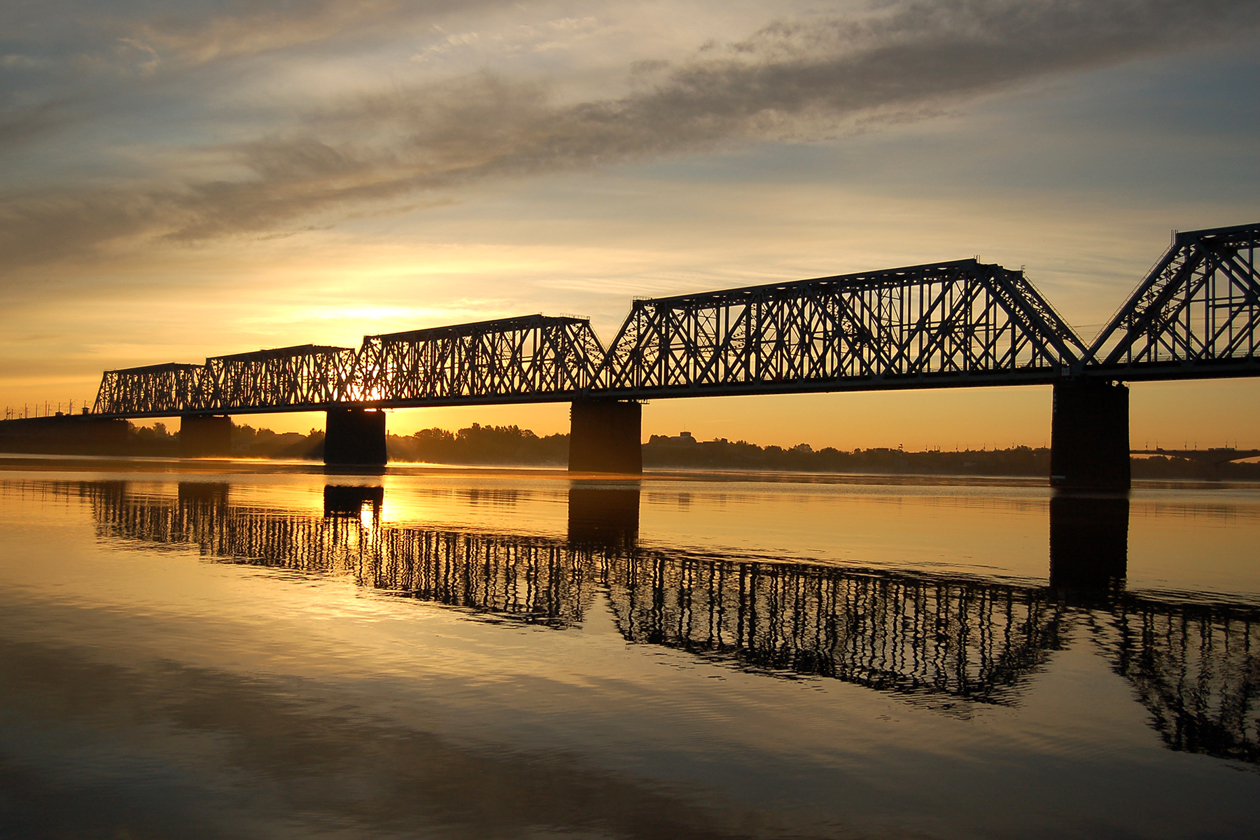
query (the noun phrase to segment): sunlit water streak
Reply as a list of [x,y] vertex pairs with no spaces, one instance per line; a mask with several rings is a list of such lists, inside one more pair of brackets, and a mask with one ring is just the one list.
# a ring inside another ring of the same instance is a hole
[[[13,836],[393,836],[1095,836],[1099,834],[1253,836],[1256,830],[1260,599],[1260,490],[1139,488],[1091,548],[1062,528],[1074,512],[1041,487],[1020,482],[932,483],[671,475],[637,482],[571,482],[562,473],[398,469],[378,477],[269,473],[259,466],[199,465],[186,474],[130,465],[107,474],[56,461],[6,472],[0,484],[0,824]],[[1093,577],[1071,564],[1076,552],[1111,552],[1119,534],[1120,559]]]

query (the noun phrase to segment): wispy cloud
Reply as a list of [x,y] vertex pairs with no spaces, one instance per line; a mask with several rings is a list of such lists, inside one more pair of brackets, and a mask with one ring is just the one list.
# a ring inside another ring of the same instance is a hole
[[[637,81],[625,95],[561,103],[545,82],[519,80],[489,71],[440,82],[403,85],[324,103],[260,138],[218,146],[220,154],[247,173],[245,178],[128,187],[60,188],[7,196],[0,208],[0,244],[11,267],[128,238],[162,237],[184,242],[243,235],[274,235],[319,217],[336,219],[373,204],[434,199],[483,180],[583,169],[718,149],[742,143],[817,138],[876,121],[913,118],[947,105],[1045,77],[1228,40],[1260,25],[1260,4],[1247,0],[1098,0],[1086,4],[1075,0],[955,0],[883,4],[864,17],[774,21],[741,41],[706,44],[683,62],[645,60],[628,69]],[[301,23],[277,24],[266,15],[231,20],[185,33],[177,28],[151,28],[149,41],[206,61],[236,51],[276,49],[338,29],[339,4],[312,4]],[[553,34],[581,31],[588,20],[557,22]],[[472,30],[439,43],[470,43]],[[362,7],[381,15],[384,4]]]
[[288,49],[333,40],[350,40],[437,18],[453,12],[467,13],[472,10],[511,5],[509,0],[423,0],[417,3],[398,0],[360,0],[351,4],[334,0],[300,0],[293,2],[239,6],[237,13],[216,11],[192,12],[135,25],[136,36],[157,49],[168,53],[182,64],[196,64]]

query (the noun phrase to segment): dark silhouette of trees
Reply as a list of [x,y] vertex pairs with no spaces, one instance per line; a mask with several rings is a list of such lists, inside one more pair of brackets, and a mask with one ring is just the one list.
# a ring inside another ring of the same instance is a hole
[[[1049,478],[1050,449],[1018,446],[1007,449],[912,452],[888,448],[841,450],[830,447],[817,450],[805,442],[789,448],[722,439],[701,442],[685,431],[677,436],[652,435],[643,448],[643,464],[648,469],[733,470],[892,475],[947,475]],[[517,426],[473,425],[454,432],[432,427],[407,436],[387,435],[387,449],[390,460],[434,463],[567,466],[569,437],[566,433],[541,436]],[[147,428],[128,423],[122,438],[97,443],[70,429],[40,436],[5,434],[6,429],[21,430],[28,424],[61,422],[52,419],[35,421],[0,421],[0,451],[119,455],[123,456],[178,457],[180,436],[159,422]],[[232,431],[233,456],[284,459],[322,460],[324,432],[313,428],[307,435],[234,424]],[[1207,463],[1182,457],[1150,456],[1131,460],[1134,479],[1260,481],[1260,462]]]
[[653,435],[643,449],[645,467],[701,469],[738,469],[807,472],[942,475],[1049,476],[1049,449],[1042,448],[1017,447],[1005,450],[980,450],[907,452],[900,449],[875,448],[846,451],[828,447],[816,451],[808,444],[799,444],[788,449],[773,445],[763,447],[744,441],[717,440],[701,442],[686,434],[675,437]]
[[455,433],[435,428],[419,431],[408,437],[387,435],[387,449],[391,459],[397,460],[460,464],[536,464],[562,466],[568,463],[568,435],[558,434],[540,437],[530,430],[523,430],[516,426],[484,426],[474,423],[471,427],[462,429]]

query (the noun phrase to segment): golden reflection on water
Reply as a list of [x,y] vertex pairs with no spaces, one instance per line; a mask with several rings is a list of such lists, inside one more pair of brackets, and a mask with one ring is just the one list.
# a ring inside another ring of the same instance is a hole
[[[477,815],[490,808],[502,837],[547,832],[623,836],[808,836],[936,834],[1056,836],[1066,823],[1135,834],[1248,836],[1255,823],[1260,574],[1254,561],[1260,496],[1243,487],[1198,494],[1141,488],[1130,500],[1062,499],[1028,484],[796,483],[755,475],[732,484],[706,476],[625,482],[572,481],[555,474],[438,471],[377,476],[279,474],[14,474],[1,483],[0,664],[11,688],[0,710],[42,732],[82,731],[117,754],[238,776],[278,814],[323,814],[293,830],[314,835],[322,818],[368,833],[399,830],[399,814],[416,830],[485,837]],[[44,774],[53,758],[118,781],[91,783],[114,793],[161,788],[104,753],[5,736],[0,765]],[[221,790],[210,797],[239,819],[267,819]],[[442,789],[442,797],[397,793],[398,782]],[[174,741],[151,734],[143,720],[163,721]],[[1123,798],[1120,780],[1144,794]],[[478,793],[492,783],[497,806]]]

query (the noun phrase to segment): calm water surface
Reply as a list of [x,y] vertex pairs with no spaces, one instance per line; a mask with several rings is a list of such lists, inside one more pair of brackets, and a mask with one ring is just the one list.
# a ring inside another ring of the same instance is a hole
[[1142,487],[1125,499],[1054,497],[1040,483],[655,475],[638,482],[574,481],[561,472],[391,468],[384,476],[325,475],[297,465],[269,467],[244,462],[122,463],[7,458],[0,462],[0,837],[593,837],[1260,837],[1260,487]]

